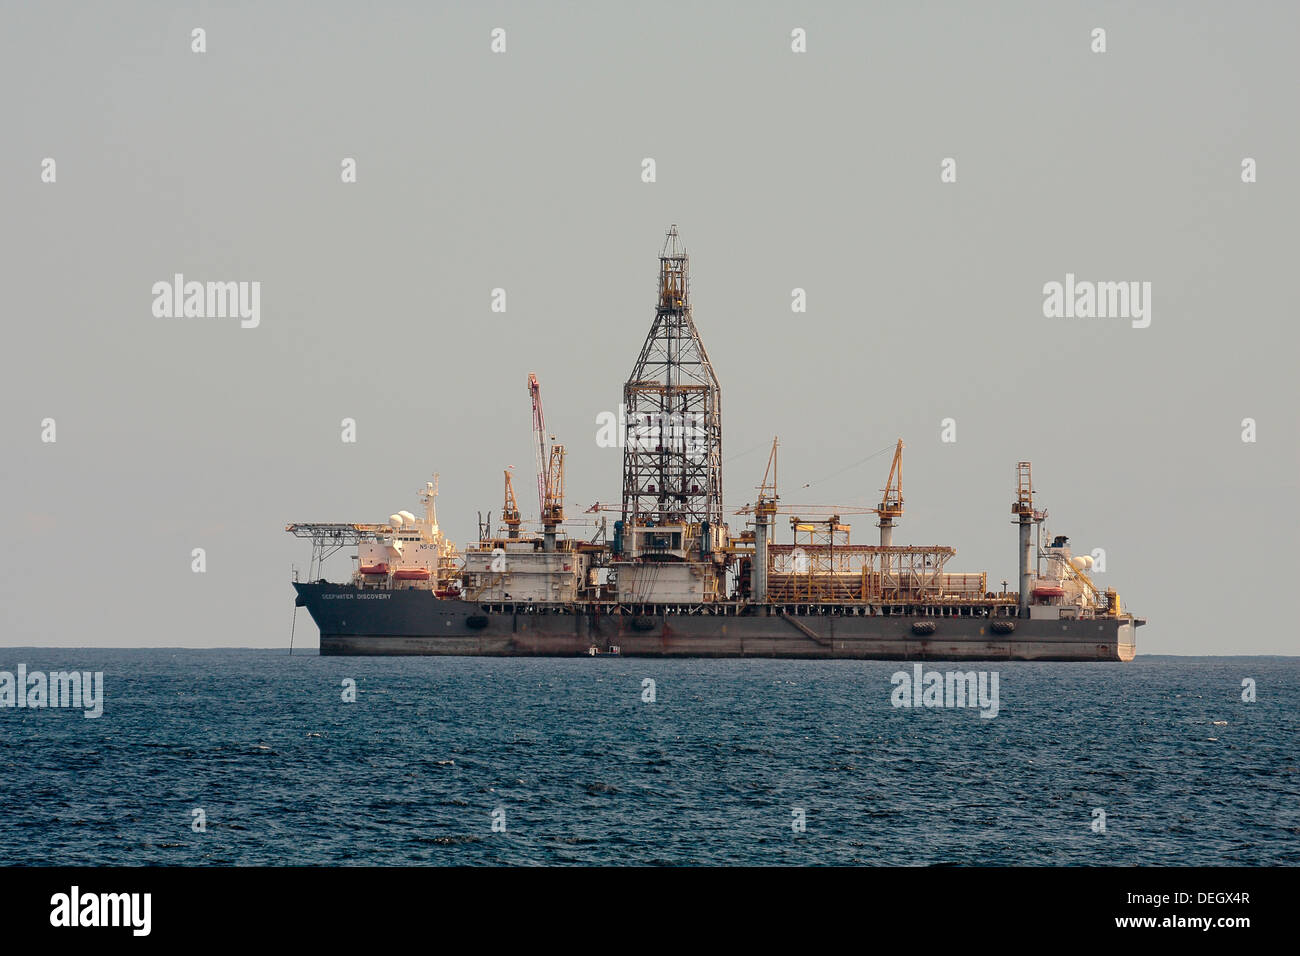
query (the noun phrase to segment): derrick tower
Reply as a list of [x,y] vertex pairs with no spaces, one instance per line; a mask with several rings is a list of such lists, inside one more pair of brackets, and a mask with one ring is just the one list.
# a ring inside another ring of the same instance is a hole
[[698,542],[702,550],[711,550],[724,524],[722,500],[720,386],[692,318],[688,256],[675,224],[668,231],[659,260],[655,319],[624,389],[625,418],[622,518],[627,529],[681,525],[686,539]]

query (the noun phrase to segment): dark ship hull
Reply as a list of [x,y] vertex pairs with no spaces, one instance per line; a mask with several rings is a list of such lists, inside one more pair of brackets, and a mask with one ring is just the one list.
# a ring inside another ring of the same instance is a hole
[[583,656],[617,647],[624,657],[742,657],[885,660],[971,660],[1130,661],[1135,654],[1136,628],[1146,622],[1129,616],[1061,620],[944,615],[943,609],[912,608],[911,613],[871,614],[867,607],[840,608],[806,605],[759,607],[718,606],[713,614],[694,609],[640,608],[637,614],[608,604],[577,604],[548,607],[481,604],[437,597],[426,589],[365,589],[333,583],[295,583],[299,606],[305,606],[320,629],[320,655]]

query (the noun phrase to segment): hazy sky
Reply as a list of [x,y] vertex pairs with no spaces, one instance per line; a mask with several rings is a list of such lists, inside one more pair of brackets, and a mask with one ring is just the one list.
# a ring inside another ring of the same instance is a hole
[[[0,556],[3,645],[287,646],[292,612],[291,565],[306,566],[310,546],[282,532],[289,520],[383,521],[438,470],[442,525],[461,545],[474,537],[477,511],[499,513],[501,468],[516,464],[522,507],[534,511],[527,373],[539,375],[550,429],[567,445],[569,513],[620,497],[620,451],[596,447],[596,414],[615,408],[653,315],[656,257],[668,224],[677,222],[691,253],[695,319],[722,383],[726,507],[752,501],[772,435],[781,435],[782,498],[793,503],[867,504],[884,482],[889,456],[846,467],[903,437],[905,511],[895,542],[955,546],[951,568],[1015,579],[1014,463],[1030,458],[1050,530],[1108,554],[1099,582],[1151,623],[1139,631],[1139,653],[1296,653],[1297,430],[1295,253],[1300,170],[1296,4],[724,4],[59,4],[0,5],[0,249],[6,299],[0,487],[11,540]],[[1151,321],[1044,318],[1043,286],[1070,273],[1082,280],[1151,282]],[[178,273],[191,280],[261,282],[261,320],[155,318],[151,286]],[[300,647],[317,637],[305,612],[296,623]],[[791,313],[791,289],[806,289],[807,313]],[[340,441],[342,418],[357,420],[357,443]],[[343,158],[356,158],[357,183],[340,182]],[[191,53],[193,27],[206,29],[207,53]],[[506,29],[506,53],[490,52],[492,28]],[[957,182],[939,181],[943,158],[956,159]],[[194,547],[206,549],[207,573],[190,571]],[[807,30],[807,53],[791,52],[794,28]],[[496,287],[507,289],[507,312],[489,310]],[[859,517],[854,540],[871,541],[876,528]],[[1242,419],[1256,419],[1257,442],[1242,442]],[[1256,160],[1258,182],[1241,182],[1245,157]],[[940,441],[943,419],[956,419],[956,442]],[[56,182],[41,182],[44,158],[56,160]],[[643,158],[656,160],[656,182],[642,182]],[[1106,53],[1091,52],[1096,27],[1106,29]],[[57,442],[41,441],[45,418],[55,419]]]

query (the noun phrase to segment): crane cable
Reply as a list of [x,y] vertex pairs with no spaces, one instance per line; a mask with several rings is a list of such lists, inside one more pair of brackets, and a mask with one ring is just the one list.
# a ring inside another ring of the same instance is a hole
[[801,485],[800,488],[808,488],[838,476],[871,460],[884,453],[895,449],[897,443],[892,443],[883,448],[870,454],[864,458],[858,461],[846,466],[838,471],[812,482]]

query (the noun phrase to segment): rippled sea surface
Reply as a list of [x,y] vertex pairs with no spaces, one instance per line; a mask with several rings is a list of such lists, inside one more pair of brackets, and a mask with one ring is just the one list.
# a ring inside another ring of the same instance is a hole
[[[0,650],[0,669],[104,671],[105,705],[99,720],[71,711],[0,708],[0,864],[892,864],[1300,864],[1300,660],[1292,658],[1141,658],[1130,664],[964,664],[999,673],[999,713],[990,720],[971,709],[910,709],[891,706],[891,675],[912,665],[885,662],[673,661],[627,659],[333,658],[250,650]],[[1242,702],[1244,678],[1255,680],[1257,701]],[[341,700],[348,678],[356,681],[356,703]],[[195,809],[202,809],[207,831],[194,831]],[[655,701],[642,700],[652,678]]]

